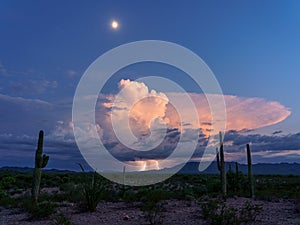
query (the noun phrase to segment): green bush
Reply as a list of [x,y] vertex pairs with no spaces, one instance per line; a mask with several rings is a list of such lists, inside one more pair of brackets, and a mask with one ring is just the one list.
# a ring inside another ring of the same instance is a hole
[[16,182],[16,180],[13,176],[9,175],[5,176],[1,179],[0,186],[3,188],[1,189],[7,190],[13,187]]
[[232,207],[227,207],[225,203],[223,201],[217,200],[210,200],[209,202],[203,203],[201,204],[202,212],[203,217],[208,220],[211,225],[235,225],[246,224],[251,222],[255,222],[256,218],[256,217],[262,209],[261,205],[256,204],[256,205],[252,204],[250,201],[245,202],[245,203],[240,209]]
[[50,224],[53,225],[70,225],[74,224],[63,214],[62,213],[55,215],[55,216]]
[[165,211],[164,202],[162,201],[166,199],[166,197],[165,193],[161,190],[153,189],[155,190],[149,190],[145,196],[144,195],[144,200],[141,209],[144,213],[144,215],[147,220],[151,225],[158,224],[162,224],[164,216],[163,215],[163,211]]
[[48,218],[55,212],[55,204],[48,201],[44,201],[36,205],[34,204],[28,199],[27,201],[24,201],[24,205],[23,205],[27,211],[31,216],[31,218],[29,219],[36,220]]
[[209,221],[211,225],[221,225],[219,224],[225,225],[229,225],[238,224],[237,221],[237,210],[232,208],[226,208],[226,206],[224,202],[216,200],[212,200],[207,203],[204,203],[201,205],[203,217]]
[[16,187],[22,189],[26,190],[27,188],[31,188],[32,184],[32,174],[26,173],[20,173],[15,176],[17,182],[15,183]]
[[262,210],[262,206],[258,204],[253,205],[250,201],[246,201],[243,206],[240,210],[239,213],[240,221],[244,223],[249,223],[255,221],[257,216],[261,211]]
[[132,203],[138,201],[139,201],[139,197],[138,194],[131,190],[127,190],[124,194],[123,196],[123,200],[128,203]]
[[11,198],[8,194],[1,190],[1,187],[0,190],[0,206],[7,208],[14,207],[18,204],[17,203],[15,199]]
[[207,188],[209,193],[216,193],[220,192],[220,186],[221,184],[220,179],[216,180],[217,179],[212,179],[211,181],[207,183]]

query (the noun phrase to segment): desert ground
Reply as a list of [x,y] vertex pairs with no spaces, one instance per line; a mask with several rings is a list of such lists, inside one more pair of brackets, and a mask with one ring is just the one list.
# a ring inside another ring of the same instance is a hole
[[[57,215],[64,215],[68,220],[72,224],[80,225],[85,224],[122,225],[120,224],[137,225],[145,225],[150,224],[145,217],[144,213],[140,209],[141,202],[128,203],[126,202],[100,202],[95,212],[81,212],[72,204],[67,204],[56,209]],[[279,199],[275,201],[250,200],[254,204],[258,204],[262,206],[262,211],[257,216],[255,222],[250,222],[246,224],[276,225],[293,225],[300,224],[300,212],[297,211],[294,200],[287,200]],[[183,224],[189,225],[210,224],[210,222],[204,219],[198,203],[193,200],[167,200],[165,203],[165,208],[162,213],[162,224],[168,225]],[[44,220],[32,220],[30,215],[20,208],[14,209],[1,209],[0,214],[0,224],[3,225],[36,225],[59,224],[65,224],[67,223],[62,223],[59,216],[52,216]],[[245,202],[249,200],[248,198],[237,197],[235,198],[230,198],[225,201],[227,206],[241,207]]]

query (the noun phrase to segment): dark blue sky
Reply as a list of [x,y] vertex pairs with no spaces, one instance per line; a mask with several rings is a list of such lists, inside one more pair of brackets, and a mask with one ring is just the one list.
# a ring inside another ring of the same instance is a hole
[[[299,132],[300,118],[299,90],[300,78],[300,1],[294,1],[170,1],[27,1],[8,0],[0,2],[0,92],[1,96],[0,121],[0,132],[2,143],[0,150],[7,159],[0,161],[0,165],[17,164],[12,155],[22,152],[23,144],[4,144],[13,142],[10,135],[15,136],[22,140],[27,136],[35,144],[35,137],[39,129],[45,129],[49,136],[57,125],[57,121],[70,121],[71,115],[72,99],[79,79],[90,64],[98,57],[110,49],[129,42],[150,39],[174,42],[188,48],[200,56],[212,70],[217,78],[225,95],[232,95],[249,98],[259,98],[268,101],[276,101],[291,111],[291,116],[278,124],[254,131],[259,134],[270,135],[277,130],[282,130],[282,135],[295,134]],[[153,66],[141,65],[125,70],[114,78],[104,91],[114,93],[119,79],[126,78],[135,79],[137,74],[155,73]],[[167,77],[174,76],[174,80],[181,83],[189,92],[201,92],[184,75],[169,68],[159,67],[156,73],[163,74]],[[300,149],[298,138],[293,147],[294,152],[292,157],[282,161],[299,161]],[[109,25],[113,18],[120,22],[120,29],[112,30]],[[68,144],[67,138],[62,138],[62,144]],[[31,164],[29,157],[25,164]],[[10,149],[18,148],[14,153]],[[46,113],[44,117],[38,113]],[[256,161],[264,161],[259,157]],[[281,161],[274,157],[274,161]]]

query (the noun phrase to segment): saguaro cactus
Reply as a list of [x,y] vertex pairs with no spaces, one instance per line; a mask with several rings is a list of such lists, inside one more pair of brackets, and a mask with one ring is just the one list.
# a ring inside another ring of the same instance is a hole
[[220,171],[221,187],[223,197],[226,197],[227,193],[226,180],[226,173],[224,157],[224,152],[223,145],[222,134],[221,132],[219,133],[220,139],[220,150],[218,153],[218,148],[216,149],[217,159],[218,170]]
[[43,139],[44,133],[42,130],[39,132],[39,136],[37,149],[35,155],[35,167],[33,172],[33,176],[32,191],[31,190],[32,196],[32,201],[35,205],[37,203],[41,180],[42,168],[43,168],[47,165],[49,158],[50,157],[44,154],[43,156]]
[[235,162],[235,172],[236,170],[235,175],[235,186],[236,184],[235,188],[237,192],[238,191],[240,190],[239,172],[238,163],[239,162]]
[[126,189],[125,182],[125,178],[126,166],[123,166],[123,186],[122,184],[123,197],[124,197]]
[[254,198],[254,183],[252,169],[252,164],[251,155],[250,146],[251,145],[247,144],[247,153],[248,169],[248,177],[249,181],[250,197],[253,198]]
[[239,173],[238,162],[235,162],[236,178],[237,179],[238,179]]

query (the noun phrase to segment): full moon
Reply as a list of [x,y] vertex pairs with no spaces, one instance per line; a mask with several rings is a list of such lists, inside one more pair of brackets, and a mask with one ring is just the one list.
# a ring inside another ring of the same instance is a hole
[[111,25],[112,29],[118,29],[119,25],[117,21],[116,22],[115,20],[111,22]]

